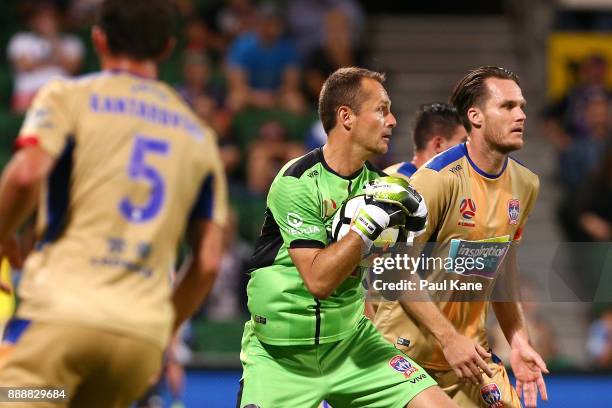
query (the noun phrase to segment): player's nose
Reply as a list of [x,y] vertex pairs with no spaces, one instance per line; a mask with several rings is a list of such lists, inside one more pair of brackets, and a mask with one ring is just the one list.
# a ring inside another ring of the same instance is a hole
[[397,124],[397,122],[395,116],[391,113],[389,113],[386,123],[386,127],[395,128]]

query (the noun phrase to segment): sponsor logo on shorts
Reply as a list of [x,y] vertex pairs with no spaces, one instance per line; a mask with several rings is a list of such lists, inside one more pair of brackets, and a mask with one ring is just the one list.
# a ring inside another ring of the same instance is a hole
[[410,378],[413,374],[420,370],[418,368],[414,367],[404,356],[398,355],[389,360],[389,365],[395,370],[403,374],[406,378]]
[[419,375],[418,376],[411,379],[409,379],[409,381],[411,384],[415,384],[422,380],[426,379],[428,377],[423,373]]
[[480,390],[480,393],[483,400],[489,408],[503,408],[503,403],[501,400],[501,393],[498,387],[495,383],[485,384]]

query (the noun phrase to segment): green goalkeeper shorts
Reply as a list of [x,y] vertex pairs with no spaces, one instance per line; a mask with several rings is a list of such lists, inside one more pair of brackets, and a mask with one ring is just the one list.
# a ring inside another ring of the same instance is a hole
[[326,400],[333,408],[355,407],[403,408],[417,393],[437,384],[424,370],[382,337],[369,320],[364,317],[360,322],[354,335],[337,342],[318,345],[274,346],[260,342],[251,327],[251,322],[246,323],[242,341],[241,360],[243,371],[238,398],[238,408],[316,408],[322,400]]

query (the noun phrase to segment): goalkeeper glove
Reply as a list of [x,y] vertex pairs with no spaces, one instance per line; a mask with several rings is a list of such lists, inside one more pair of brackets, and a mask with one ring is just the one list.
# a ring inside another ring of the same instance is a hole
[[365,252],[369,251],[373,242],[385,228],[402,227],[412,231],[423,231],[426,223],[427,212],[423,198],[403,179],[392,177],[381,177],[366,184],[364,192],[366,204],[356,215],[351,228],[360,235],[365,243]]
[[405,212],[406,216],[404,228],[409,231],[416,232],[412,235],[419,235],[425,231],[427,218],[427,208],[425,202],[422,197],[405,179],[388,176],[376,179],[365,186],[364,193],[366,196],[370,196],[376,201],[389,203],[400,208]]

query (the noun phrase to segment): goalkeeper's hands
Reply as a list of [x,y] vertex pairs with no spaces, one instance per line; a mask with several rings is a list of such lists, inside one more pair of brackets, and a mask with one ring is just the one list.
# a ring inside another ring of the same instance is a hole
[[364,195],[371,196],[373,200],[390,204],[403,210],[406,216],[405,221],[402,226],[400,223],[391,225],[387,227],[403,226],[405,229],[414,233],[413,235],[418,235],[425,231],[428,213],[425,201],[422,197],[405,179],[396,177],[387,176],[379,178],[367,184],[364,189]]
[[424,200],[404,179],[393,177],[381,177],[366,184],[364,188],[364,194],[366,198],[366,206],[359,210],[350,228],[361,236],[365,244],[364,252],[369,251],[373,243],[385,228],[402,227],[410,231],[421,233],[425,230],[427,215],[427,211]]

